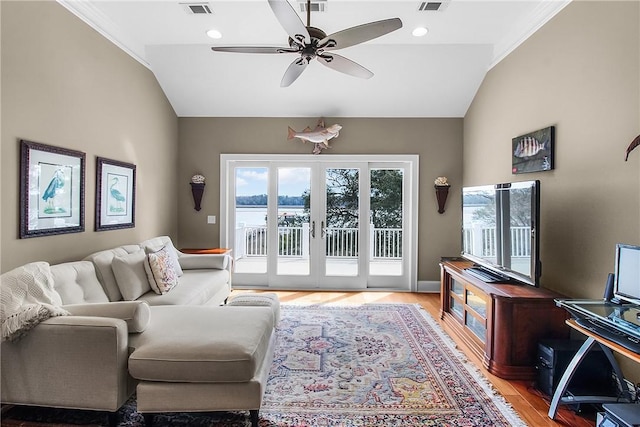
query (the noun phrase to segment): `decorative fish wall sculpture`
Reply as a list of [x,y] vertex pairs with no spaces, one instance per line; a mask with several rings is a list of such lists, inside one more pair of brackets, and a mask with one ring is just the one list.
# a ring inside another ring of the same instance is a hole
[[301,132],[297,132],[289,126],[288,129],[288,140],[297,138],[304,142],[310,142],[314,144],[312,154],[320,154],[323,149],[330,148],[329,144],[329,140],[338,136],[342,126],[338,124],[334,124],[325,129],[324,120],[320,119],[315,129],[308,127]]
[[626,152],[625,161],[627,161],[630,153],[633,149],[640,145],[640,135],[638,135],[631,143],[627,149]]

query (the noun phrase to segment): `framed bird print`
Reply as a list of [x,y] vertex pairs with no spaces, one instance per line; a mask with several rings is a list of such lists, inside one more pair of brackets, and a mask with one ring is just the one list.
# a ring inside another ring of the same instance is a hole
[[85,153],[77,151],[39,143],[24,140],[20,140],[21,149],[20,168],[20,215],[19,238],[28,238],[49,235],[80,232],[84,232],[84,211]]
[[135,227],[135,191],[136,169],[135,165],[114,160],[97,157],[97,178],[95,231],[102,231]]

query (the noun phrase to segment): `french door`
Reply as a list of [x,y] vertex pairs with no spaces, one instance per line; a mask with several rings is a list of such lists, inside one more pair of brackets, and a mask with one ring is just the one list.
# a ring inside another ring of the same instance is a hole
[[288,289],[363,289],[367,288],[412,289],[416,278],[415,255],[416,215],[411,214],[416,205],[417,190],[416,186],[417,156],[406,156],[393,160],[359,156],[269,156],[221,155],[221,245],[232,248],[235,259],[234,285]]

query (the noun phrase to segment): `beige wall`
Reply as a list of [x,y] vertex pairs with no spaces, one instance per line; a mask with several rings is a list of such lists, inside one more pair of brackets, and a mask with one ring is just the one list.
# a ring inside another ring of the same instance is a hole
[[[542,285],[571,297],[598,298],[602,296],[606,275],[613,270],[614,245],[617,241],[640,245],[640,152],[632,152],[628,162],[624,161],[625,149],[640,132],[640,3],[636,1],[579,1],[572,3],[488,73],[464,120],[464,185],[498,182],[508,180],[540,179],[542,188],[541,251],[543,266]],[[548,126],[556,125],[555,171],[511,176],[510,138]]]
[[[327,126],[339,122],[343,127],[338,138],[332,141],[332,148],[320,155],[328,157],[334,154],[416,154],[420,155],[419,186],[419,280],[439,280],[438,262],[441,256],[454,256],[459,253],[460,219],[459,200],[460,196],[462,145],[462,119],[393,119],[325,118]],[[221,153],[265,153],[310,154],[312,147],[296,140],[287,141],[287,126],[300,130],[308,126],[315,127],[316,118],[179,118],[180,147],[179,174],[180,190],[178,194],[179,244],[184,247],[204,247],[217,246],[219,242],[219,224],[209,226],[206,222],[207,215],[219,215],[219,169]],[[434,178],[443,175],[447,176],[452,185],[445,214],[438,214],[433,184]],[[190,178],[194,173],[203,173],[207,179],[201,212],[195,212],[189,184]]]
[[[53,1],[2,1],[1,44],[2,66],[1,121],[1,211],[0,225],[2,253],[1,270],[5,271],[29,261],[44,260],[53,263],[80,258],[93,251],[121,244],[135,242],[160,234],[177,234],[177,214],[175,205],[177,166],[177,118],[152,73],[61,6]],[[26,239],[18,239],[19,138],[86,152],[85,232]],[[94,232],[95,178],[96,156],[137,164],[136,227],[118,231]]]

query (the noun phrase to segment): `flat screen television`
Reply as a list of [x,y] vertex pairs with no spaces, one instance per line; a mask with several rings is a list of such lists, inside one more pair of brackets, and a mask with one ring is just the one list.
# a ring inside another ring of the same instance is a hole
[[640,305],[640,246],[619,243],[616,245],[615,260],[614,286],[613,293],[617,301],[623,302],[627,302]]
[[538,287],[541,273],[539,234],[540,214],[540,182],[535,180],[520,182],[504,183],[492,185],[466,187],[462,188],[462,256],[475,264],[466,271],[486,281],[491,282],[519,282]]

